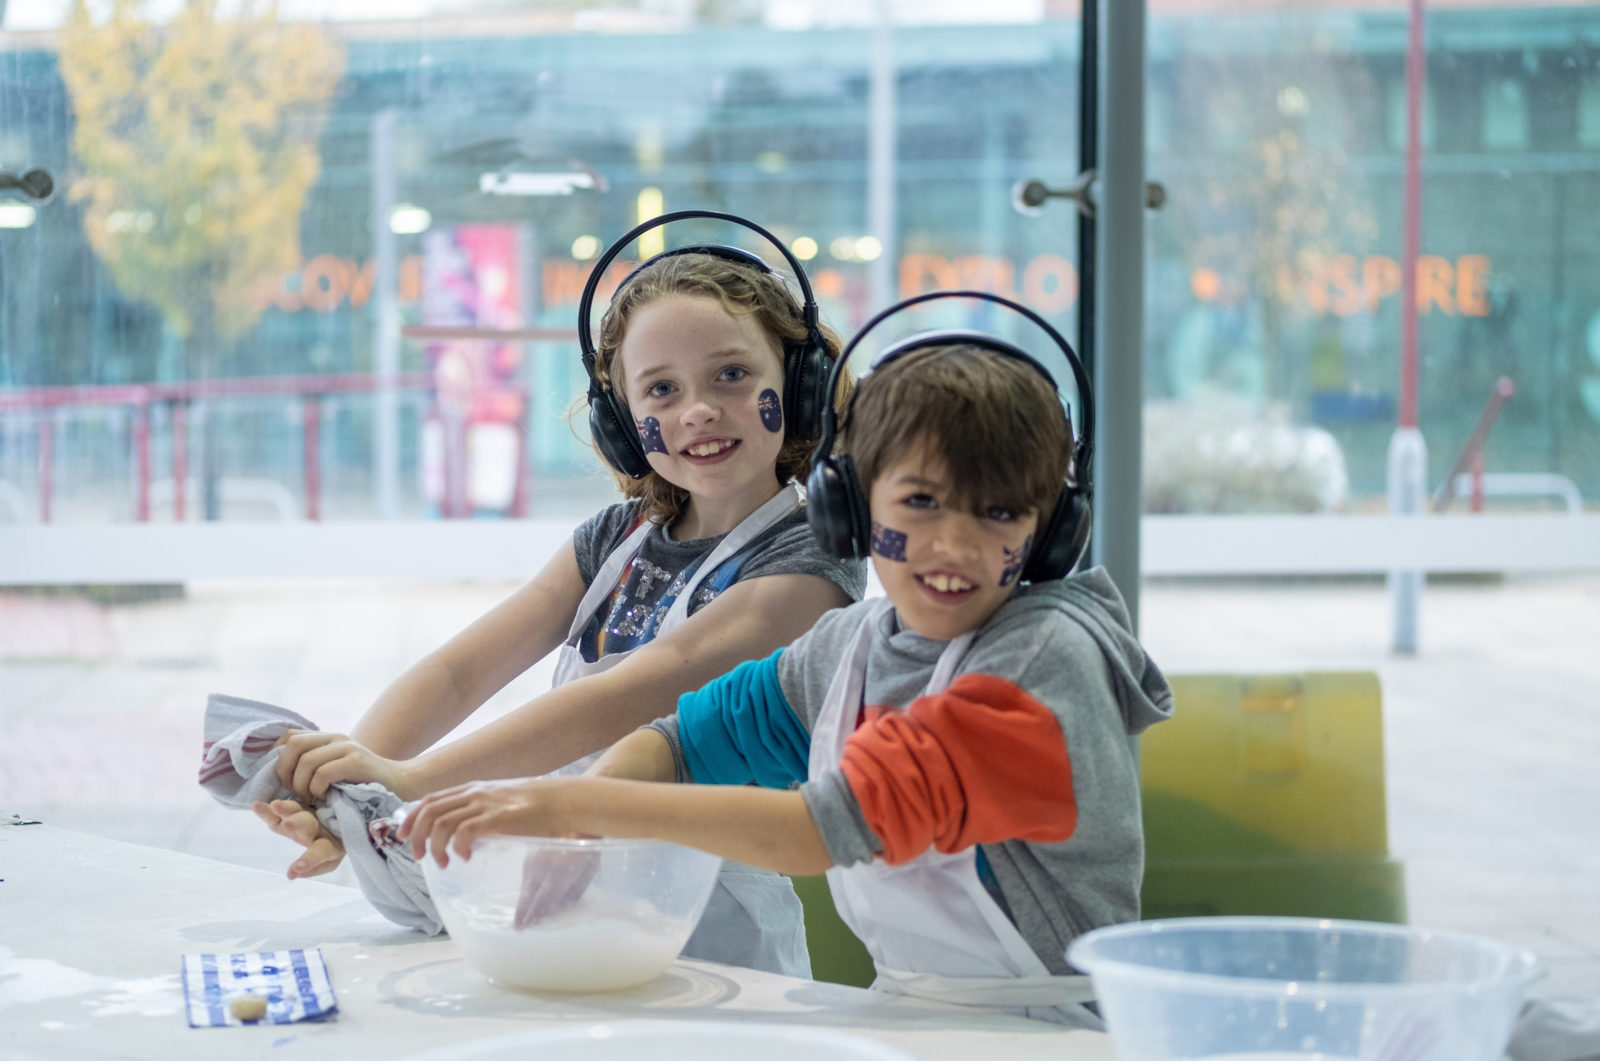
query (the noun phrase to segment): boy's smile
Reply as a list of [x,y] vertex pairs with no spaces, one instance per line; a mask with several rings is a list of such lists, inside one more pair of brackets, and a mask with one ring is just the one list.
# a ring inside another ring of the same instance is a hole
[[715,298],[691,295],[666,295],[636,310],[618,352],[619,380],[652,470],[691,494],[690,510],[675,531],[680,540],[722,534],[773,494],[776,485],[775,466],[784,438],[781,412],[782,360],[777,342],[762,328],[755,315],[732,315]]
[[954,507],[943,462],[927,454],[927,447],[918,444],[907,456],[883,469],[870,489],[869,504],[872,521],[872,557],[875,571],[903,623],[925,637],[948,641],[979,626],[1012,594],[1039,518],[1035,512],[1019,514],[990,510],[980,514]]

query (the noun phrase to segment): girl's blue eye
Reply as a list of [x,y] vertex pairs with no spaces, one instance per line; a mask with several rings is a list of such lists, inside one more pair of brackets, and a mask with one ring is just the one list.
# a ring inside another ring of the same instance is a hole
[[984,512],[985,518],[992,520],[1003,522],[1010,522],[1017,518],[1016,514],[1007,510],[996,507],[991,507]]
[[671,384],[664,382],[658,382],[647,387],[645,396],[659,399],[667,396],[671,391]]
[[931,508],[936,507],[937,501],[932,495],[925,493],[915,493],[907,496],[902,503],[913,508]]
[[720,378],[726,382],[738,382],[744,379],[748,374],[744,368],[737,366],[729,366],[720,373]]

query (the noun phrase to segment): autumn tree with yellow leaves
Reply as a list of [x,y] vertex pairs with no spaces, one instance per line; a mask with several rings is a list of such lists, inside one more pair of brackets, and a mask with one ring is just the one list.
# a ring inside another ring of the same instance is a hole
[[[59,64],[76,120],[73,144],[78,166],[68,196],[82,204],[88,240],[124,294],[154,304],[183,343],[189,378],[218,376],[228,341],[253,326],[259,313],[253,293],[293,267],[299,258],[300,215],[320,166],[317,140],[343,66],[343,55],[314,25],[281,25],[274,6],[255,8],[246,0],[223,11],[215,0],[187,0],[172,18],[159,24],[147,17],[144,0],[110,0],[97,19],[84,0],[77,0],[59,38]],[[199,464],[205,519],[220,517],[216,417],[206,416]]]
[[83,204],[88,240],[125,294],[154,304],[185,343],[191,375],[207,376],[220,369],[219,344],[254,325],[258,312],[253,296],[263,282],[292,269],[299,256],[299,219],[320,164],[316,142],[344,62],[341,53],[316,26],[280,24],[275,7],[220,10],[216,0],[190,0],[168,21],[158,24],[146,18],[144,0],[113,0],[101,19],[93,16],[84,0],[75,0],[70,18],[59,36],[59,63],[77,121],[73,144],[79,168],[68,195]]
[[1335,52],[1315,33],[1314,2],[1289,3],[1281,15],[1260,15],[1261,33],[1274,32],[1287,62],[1249,53],[1248,45],[1238,45],[1244,54],[1189,53],[1174,67],[1174,82],[1201,87],[1190,105],[1203,108],[1204,120],[1185,130],[1187,152],[1206,161],[1175,185],[1168,225],[1189,258],[1193,269],[1212,286],[1201,297],[1252,309],[1260,329],[1259,394],[1268,402],[1280,402],[1292,390],[1290,365],[1310,360],[1303,336],[1290,334],[1292,326],[1321,318],[1327,311],[1314,280],[1332,256],[1370,247],[1380,236],[1372,194],[1349,146],[1360,141],[1357,131],[1382,118],[1378,86],[1364,67]]

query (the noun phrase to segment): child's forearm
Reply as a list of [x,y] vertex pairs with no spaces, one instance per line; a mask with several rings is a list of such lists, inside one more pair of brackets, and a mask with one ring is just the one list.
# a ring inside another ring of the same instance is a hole
[[659,695],[653,700],[606,672],[557,687],[477,730],[423,754],[411,764],[420,791],[434,791],[473,780],[531,776],[547,773],[627,737],[638,727],[673,711],[676,698]]
[[587,776],[645,781],[672,782],[677,780],[677,769],[671,747],[666,737],[654,729],[638,729],[620,740],[604,753],[587,771]]
[[611,778],[586,777],[573,779],[571,787],[561,794],[562,816],[575,833],[604,836],[656,838],[695,847],[725,858],[788,874],[807,875],[822,873],[834,864],[799,791],[716,785],[665,785]]
[[466,704],[455,689],[447,667],[431,657],[426,657],[408,669],[381,693],[350,732],[350,737],[379,755],[395,759],[407,759],[419,755],[467,717],[475,705]]

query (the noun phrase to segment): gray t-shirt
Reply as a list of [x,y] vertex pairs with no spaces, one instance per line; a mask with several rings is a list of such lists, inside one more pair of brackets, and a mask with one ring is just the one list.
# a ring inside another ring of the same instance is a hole
[[[593,662],[604,655],[636,648],[654,638],[657,628],[707,555],[722,541],[722,536],[674,542],[658,524],[646,535],[642,547],[586,627],[578,643],[583,660]],[[865,589],[865,567],[861,561],[841,559],[824,553],[816,543],[802,508],[782,519],[724,563],[699,584],[688,607],[691,616],[735,582],[766,575],[813,574],[839,585],[851,601],[860,601]],[[640,522],[640,502],[629,501],[607,507],[583,523],[573,534],[579,570],[585,585],[591,584],[608,556]]]

